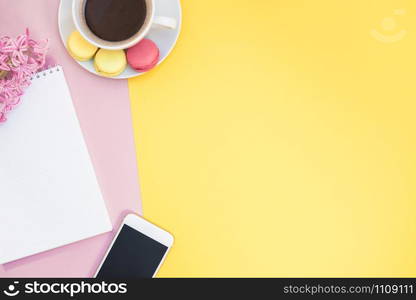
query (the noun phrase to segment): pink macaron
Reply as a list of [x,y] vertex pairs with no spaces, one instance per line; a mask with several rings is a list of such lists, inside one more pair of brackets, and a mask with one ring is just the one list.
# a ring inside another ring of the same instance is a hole
[[130,66],[136,70],[140,72],[145,72],[153,68],[158,62],[160,53],[159,49],[155,43],[149,39],[142,39],[139,43],[132,47],[127,50],[127,60]]

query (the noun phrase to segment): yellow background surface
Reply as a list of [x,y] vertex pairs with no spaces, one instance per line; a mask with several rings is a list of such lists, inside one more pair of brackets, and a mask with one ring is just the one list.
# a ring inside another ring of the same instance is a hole
[[[172,232],[177,240],[159,275],[163,277],[170,276],[416,276],[416,117],[416,16],[416,1],[407,0],[262,0],[184,0],[183,5],[183,27],[179,42],[170,57],[159,67],[146,75],[129,81],[143,197],[144,216]],[[392,44],[378,40],[369,33],[374,29],[387,38],[406,30],[405,36]]]

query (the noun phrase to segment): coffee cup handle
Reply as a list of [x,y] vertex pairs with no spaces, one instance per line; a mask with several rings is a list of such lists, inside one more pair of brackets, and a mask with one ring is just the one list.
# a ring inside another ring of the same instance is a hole
[[167,29],[176,29],[177,25],[177,21],[175,19],[167,17],[159,16],[155,16],[152,23],[152,27],[156,28]]

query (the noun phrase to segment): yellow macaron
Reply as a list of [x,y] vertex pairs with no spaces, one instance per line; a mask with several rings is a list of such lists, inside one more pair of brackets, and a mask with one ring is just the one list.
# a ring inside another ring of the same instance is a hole
[[113,50],[99,49],[95,56],[94,62],[94,66],[97,72],[101,75],[107,77],[114,77],[119,75],[126,69],[127,63],[126,55],[124,50]]
[[96,53],[98,48],[90,43],[84,39],[78,31],[73,31],[75,32],[72,32],[68,39],[67,44],[68,51],[73,58],[79,61],[87,61],[91,59],[95,54]]

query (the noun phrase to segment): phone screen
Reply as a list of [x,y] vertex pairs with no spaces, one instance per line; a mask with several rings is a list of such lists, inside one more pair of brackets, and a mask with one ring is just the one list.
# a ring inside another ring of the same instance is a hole
[[125,224],[124,224],[120,232],[101,267],[96,277],[99,278],[152,278],[169,247],[166,246]]

